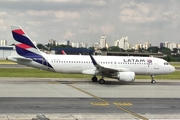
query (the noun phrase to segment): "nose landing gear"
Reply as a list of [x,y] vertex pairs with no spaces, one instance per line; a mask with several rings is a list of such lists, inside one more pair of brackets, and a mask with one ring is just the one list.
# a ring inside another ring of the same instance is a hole
[[151,75],[152,80],[151,81],[152,84],[155,84],[156,82],[154,79],[154,75]]

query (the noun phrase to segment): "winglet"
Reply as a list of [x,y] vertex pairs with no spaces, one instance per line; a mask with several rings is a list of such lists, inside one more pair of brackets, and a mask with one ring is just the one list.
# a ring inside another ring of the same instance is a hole
[[97,66],[98,64],[94,58],[91,54],[89,54],[93,64],[95,65],[93,66]]

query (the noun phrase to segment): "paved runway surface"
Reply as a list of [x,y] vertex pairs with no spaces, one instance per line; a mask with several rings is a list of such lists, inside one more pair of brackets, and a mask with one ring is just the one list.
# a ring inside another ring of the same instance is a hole
[[18,120],[25,119],[30,120],[34,118],[36,120],[40,120],[40,118],[48,118],[51,120],[68,119],[77,120],[92,119],[123,119],[167,119],[180,119],[180,81],[162,80],[157,80],[157,84],[152,84],[147,80],[137,80],[133,83],[121,83],[117,81],[113,80],[107,81],[105,85],[101,85],[97,83],[94,83],[85,79],[54,79],[48,78],[44,79],[30,78],[0,78],[0,120],[10,120],[14,119]]

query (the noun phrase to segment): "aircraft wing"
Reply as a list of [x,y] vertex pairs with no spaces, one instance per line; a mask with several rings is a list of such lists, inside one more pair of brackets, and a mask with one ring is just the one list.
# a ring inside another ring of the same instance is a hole
[[98,64],[98,62],[96,62],[96,61],[92,55],[90,54],[91,59],[93,64],[99,72],[111,73],[116,72],[121,72],[130,71],[130,69],[124,68],[117,68],[105,67]]

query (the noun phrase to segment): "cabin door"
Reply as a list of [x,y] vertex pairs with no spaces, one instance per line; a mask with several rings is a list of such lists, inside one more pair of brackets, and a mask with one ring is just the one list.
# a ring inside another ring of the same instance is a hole
[[158,60],[154,60],[154,69],[159,69],[159,64]]

